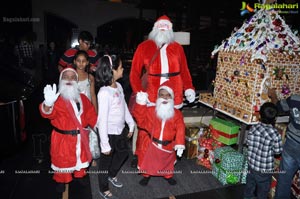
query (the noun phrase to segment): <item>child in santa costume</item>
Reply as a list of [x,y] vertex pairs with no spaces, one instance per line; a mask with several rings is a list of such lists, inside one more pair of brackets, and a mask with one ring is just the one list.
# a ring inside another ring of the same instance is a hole
[[57,191],[62,192],[64,191],[65,184],[71,182],[74,176],[76,178],[83,178],[86,174],[86,168],[88,167],[91,160],[91,154],[89,149],[88,134],[82,127],[90,126],[94,129],[97,119],[97,115],[94,107],[88,98],[84,94],[80,94],[78,88],[78,75],[74,68],[66,68],[62,70],[59,79],[59,92],[56,91],[56,84],[50,85],[46,85],[44,89],[44,102],[41,103],[39,107],[41,116],[49,119],[53,127],[51,138],[50,154],[51,156],[51,167],[54,171],[53,179],[58,183]]
[[149,183],[150,176],[163,176],[171,185],[175,185],[177,181],[173,178],[174,172],[174,164],[176,160],[176,155],[175,151],[177,151],[177,155],[181,157],[182,153],[185,148],[185,126],[182,114],[179,110],[174,108],[174,93],[169,82],[165,82],[158,90],[158,97],[156,101],[156,106],[146,107],[147,99],[147,94],[143,92],[138,92],[136,99],[137,104],[133,112],[139,127],[145,131],[147,135],[143,140],[143,145],[146,149],[144,152],[140,151],[138,158],[138,167],[143,175],[144,177],[140,182],[141,185],[145,186]]

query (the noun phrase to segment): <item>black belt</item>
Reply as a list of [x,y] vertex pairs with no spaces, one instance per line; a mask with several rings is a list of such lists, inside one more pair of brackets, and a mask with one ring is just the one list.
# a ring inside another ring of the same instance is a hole
[[173,141],[167,140],[162,140],[164,141],[160,140],[156,139],[157,138],[152,138],[153,141],[159,144],[163,144],[161,145],[165,146],[171,143]]
[[149,74],[150,76],[154,76],[163,77],[167,78],[179,75],[181,73],[179,72],[175,72],[173,73],[169,73],[155,74]]
[[53,127],[55,131],[60,132],[58,133],[64,134],[75,135],[80,134],[80,130],[62,130],[55,127]]
[[[165,146],[171,143],[173,141],[169,140],[162,140],[164,141],[155,138],[153,137],[152,136],[152,140],[157,143],[159,144],[163,144],[161,145]],[[151,135],[146,129],[138,127],[139,129],[145,131],[143,132],[147,133],[147,134],[151,139]]]

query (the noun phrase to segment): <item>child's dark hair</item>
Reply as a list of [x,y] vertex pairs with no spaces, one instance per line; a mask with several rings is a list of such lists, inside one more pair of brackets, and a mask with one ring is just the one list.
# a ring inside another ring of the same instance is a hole
[[78,38],[78,42],[79,40],[93,42],[93,37],[91,33],[87,31],[81,31],[79,34]]
[[267,102],[265,103],[261,106],[260,111],[261,122],[263,123],[270,124],[274,124],[276,116],[277,116],[278,111],[276,105],[270,102]]
[[97,67],[95,75],[96,77],[96,81],[99,87],[104,86],[109,86],[112,84],[113,76],[113,70],[117,70],[119,66],[121,61],[121,57],[118,55],[104,55],[101,59],[100,57],[99,63]]
[[[74,56],[74,60],[73,58],[74,62],[80,55],[83,55],[87,60],[88,62],[89,60],[89,56],[87,52],[83,50],[78,50]],[[86,70],[84,71],[89,73],[90,69],[89,71],[90,67],[90,64],[88,64],[85,69]],[[73,62],[72,65],[73,67],[76,71],[76,66]]]

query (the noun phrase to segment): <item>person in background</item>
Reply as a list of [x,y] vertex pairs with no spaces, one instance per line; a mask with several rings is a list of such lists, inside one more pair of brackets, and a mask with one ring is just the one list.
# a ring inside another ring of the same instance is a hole
[[146,149],[145,153],[140,153],[138,159],[139,159],[138,167],[142,173],[143,177],[140,181],[139,184],[143,186],[147,185],[151,176],[161,176],[168,181],[169,185],[174,185],[178,182],[173,178],[174,172],[174,166],[176,159],[175,150],[180,158],[185,148],[185,126],[182,114],[180,110],[174,108],[174,93],[169,81],[167,81],[158,88],[158,97],[156,101],[156,106],[147,107],[146,105],[148,96],[145,92],[138,92],[136,99],[137,104],[133,112],[133,114],[136,119],[137,125],[147,133],[143,144]]
[[[159,17],[155,23],[152,30],[149,34],[148,39],[139,44],[134,54],[130,74],[130,83],[134,95],[138,92],[146,92],[148,95],[148,106],[155,106],[155,102],[157,97],[157,90],[163,83],[168,81],[174,85],[173,91],[174,93],[174,107],[180,109],[183,105],[183,92],[190,104],[195,100],[195,89],[192,83],[192,79],[189,70],[184,50],[182,46],[178,43],[175,40],[173,29],[173,25],[170,20],[165,14],[164,16]],[[140,153],[144,153],[145,149],[143,144],[143,140],[148,134],[139,129],[137,136],[135,155],[133,161],[137,163],[139,154]],[[141,78],[144,71],[146,75]],[[135,165],[134,162],[131,166]]]
[[78,74],[78,87],[80,92],[84,94],[88,97],[95,108],[96,112],[98,112],[97,104],[97,100],[95,90],[95,79],[93,75],[89,73],[89,67],[88,55],[86,51],[80,50],[75,54],[74,58],[73,65]]
[[51,84],[55,83],[58,84],[59,72],[57,65],[60,58],[60,53],[56,46],[55,41],[54,43],[53,41],[48,44],[47,52],[45,69],[44,72],[45,76],[45,80],[49,85],[49,83]]
[[287,199],[291,197],[291,187],[293,178],[297,170],[300,169],[300,110],[299,112],[300,106],[300,95],[296,94],[292,95],[286,99],[283,99],[279,101],[275,89],[268,89],[268,94],[271,99],[272,103],[276,104],[280,112],[289,112],[289,122],[288,127],[286,133],[286,137],[281,158],[280,165],[280,170],[277,182],[276,190],[275,195],[275,199]]
[[93,42],[93,37],[91,33],[87,31],[82,31],[79,33],[78,40],[79,45],[73,48],[71,48],[65,51],[63,55],[61,57],[58,64],[58,70],[60,71],[64,68],[69,66],[72,65],[73,61],[75,55],[78,50],[83,50],[87,52],[89,56],[89,62],[91,66],[90,69],[91,71],[95,71],[97,66],[99,57],[96,51],[90,49],[91,45]]
[[89,147],[88,137],[88,133],[81,129],[90,125],[91,128],[95,128],[97,119],[97,115],[93,106],[85,95],[79,93],[77,81],[78,81],[78,75],[74,68],[66,68],[61,71],[59,79],[59,91],[56,90],[56,84],[50,85],[46,85],[44,88],[44,101],[39,106],[40,113],[43,118],[49,119],[53,128],[51,135],[51,144],[50,149],[51,163],[51,167],[54,171],[53,179],[58,183],[56,188],[58,192],[64,192],[65,188],[65,184],[70,183],[75,178],[83,178],[86,174],[86,168],[88,168],[92,158]]
[[[100,85],[100,89],[97,95],[98,103],[99,117],[98,115],[97,125],[99,132],[101,152],[101,155],[99,159],[99,176],[100,196],[105,199],[109,198],[113,199],[117,198],[110,192],[108,182],[110,181],[114,187],[122,187],[123,185],[116,177],[121,167],[127,158],[129,149],[128,144],[128,139],[132,137],[134,129],[134,121],[128,109],[124,96],[123,89],[120,83],[116,81],[123,77],[123,69],[120,57],[115,55],[104,55],[100,60],[96,72],[96,80]],[[129,128],[129,134],[126,129],[125,124],[126,122]]]
[[249,170],[247,174],[246,185],[244,192],[244,199],[251,199],[255,197],[258,199],[267,199],[271,184],[272,176],[274,172],[274,155],[280,155],[282,151],[282,140],[280,134],[274,126],[277,113],[277,109],[275,105],[270,102],[266,102],[261,106],[260,111],[260,122],[252,126],[251,127],[248,133],[246,142],[248,147],[247,153],[247,157]]
[[21,38],[20,42],[15,46],[14,51],[14,52],[18,59],[18,66],[22,68],[33,69],[35,68],[35,59],[34,61],[36,51],[34,45],[34,39],[35,33],[25,33]]

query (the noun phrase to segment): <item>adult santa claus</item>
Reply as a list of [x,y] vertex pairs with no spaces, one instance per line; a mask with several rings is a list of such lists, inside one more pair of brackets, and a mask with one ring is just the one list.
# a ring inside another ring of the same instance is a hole
[[[171,21],[166,15],[159,17],[155,23],[153,29],[150,33],[147,40],[140,44],[135,52],[132,63],[130,75],[130,82],[133,92],[132,96],[135,96],[137,92],[147,92],[148,96],[147,106],[154,106],[157,96],[157,90],[164,82],[168,82],[174,86],[173,90],[174,92],[174,104],[175,108],[180,109],[183,105],[183,92],[185,95],[187,100],[191,103],[195,100],[195,90],[192,84],[192,79],[187,64],[187,62],[183,47],[174,40],[174,34]],[[137,133],[134,134],[134,140],[137,135],[137,142],[133,142],[133,150],[134,156],[132,163],[132,167],[136,167],[136,158],[140,150],[144,150],[144,146],[142,146],[143,140],[142,140],[145,134],[140,128]],[[129,105],[130,110],[134,110],[135,104],[131,102]],[[142,79],[143,71],[146,71],[146,75],[144,75]]]
[[76,178],[83,178],[86,174],[86,168],[88,167],[91,160],[91,154],[89,150],[88,133],[81,127],[85,127],[89,126],[93,128],[96,125],[97,115],[93,106],[90,101],[84,94],[80,94],[78,88],[78,75],[73,68],[66,68],[62,70],[59,79],[59,90],[57,93],[56,84],[50,85],[46,85],[44,89],[44,100],[39,107],[41,116],[49,119],[53,127],[51,135],[51,144],[50,149],[51,163],[51,167],[54,171],[53,179],[58,183],[59,183],[57,187],[58,191],[63,192],[65,183],[72,182],[73,176]]
[[[192,84],[192,79],[188,68],[185,54],[182,46],[174,40],[174,34],[171,21],[166,15],[162,15],[155,23],[153,29],[150,33],[147,40],[138,45],[133,58],[130,75],[130,82],[133,92],[136,93],[142,91],[148,93],[148,98],[149,102],[148,105],[155,105],[155,101],[157,97],[157,90],[161,84],[167,81],[174,85],[174,102],[175,108],[181,108],[183,104],[183,92],[190,103],[195,100],[195,90]],[[143,69],[147,72],[146,80],[147,84],[143,85],[141,78]]]
[[139,150],[138,159],[138,167],[143,175],[144,177],[140,182],[141,185],[145,186],[149,183],[150,176],[163,176],[171,185],[175,185],[177,181],[173,178],[174,172],[174,164],[176,160],[176,155],[175,151],[177,151],[177,155],[181,157],[184,149],[185,149],[185,126],[182,114],[179,110],[174,108],[174,93],[169,81],[167,81],[159,87],[156,102],[156,106],[146,106],[148,95],[144,92],[138,92],[136,99],[137,104],[133,112],[139,127],[143,129],[148,134],[144,138],[142,144],[145,150]]

